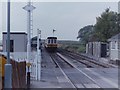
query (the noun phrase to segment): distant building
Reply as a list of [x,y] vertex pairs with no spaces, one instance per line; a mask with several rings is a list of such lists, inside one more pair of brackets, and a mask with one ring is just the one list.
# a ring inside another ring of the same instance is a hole
[[[11,32],[10,35],[10,52],[26,52],[27,50],[27,34],[24,32]],[[3,32],[3,52],[6,52],[7,50],[7,32]]]
[[113,60],[120,60],[120,33],[112,37],[108,40],[110,45],[110,59]]

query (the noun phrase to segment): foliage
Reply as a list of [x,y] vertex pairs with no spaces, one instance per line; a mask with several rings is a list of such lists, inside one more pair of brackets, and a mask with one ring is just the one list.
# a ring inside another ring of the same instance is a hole
[[100,41],[108,41],[106,40],[112,37],[112,36],[118,33],[117,21],[119,20],[117,20],[118,16],[117,13],[109,10],[110,9],[106,9],[105,12],[102,13],[101,17],[97,17],[97,22],[94,27],[95,27],[95,32],[96,38]]
[[120,20],[119,22],[120,18],[120,14],[119,14],[116,12],[110,11],[110,9],[108,8],[100,15],[102,16],[97,17],[96,20],[96,24],[94,26],[90,25],[84,27],[80,29],[78,33],[78,39],[79,37],[80,41],[84,42],[83,41],[86,43],[89,41],[101,41],[106,42],[107,40],[108,39],[117,34],[118,33],[120,33]]
[[93,25],[90,25],[86,26],[80,29],[78,33],[78,37],[76,37],[81,39],[79,40],[83,43],[87,43],[89,40],[94,30],[93,27]]
[[76,50],[81,53],[81,52],[84,53],[85,53],[86,49],[85,45],[80,45],[78,49]]
[[85,51],[85,45],[80,43],[81,42],[75,41],[60,41],[57,43],[61,44],[61,47],[58,48],[60,48],[74,52],[80,52],[84,53]]

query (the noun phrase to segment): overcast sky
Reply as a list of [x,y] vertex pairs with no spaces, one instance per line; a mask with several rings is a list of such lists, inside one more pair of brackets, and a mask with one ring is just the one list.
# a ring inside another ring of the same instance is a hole
[[[52,36],[52,30],[54,29],[56,30],[55,35],[56,37],[57,35],[58,39],[71,40],[77,40],[76,38],[78,34],[79,29],[87,25],[94,25],[96,21],[96,17],[100,16],[100,15],[106,8],[110,7],[111,10],[117,12],[118,7],[117,2],[37,2],[32,4],[37,8],[33,11],[33,24],[34,28],[33,32],[34,36],[37,35],[37,28],[41,29],[42,33],[42,38],[46,38],[48,36]],[[21,8],[27,4],[25,3],[16,2],[11,4],[11,31],[23,32],[27,32],[27,12]],[[6,31],[6,3],[0,3],[0,32],[5,31]],[[0,39],[2,39],[2,34],[0,34]]]

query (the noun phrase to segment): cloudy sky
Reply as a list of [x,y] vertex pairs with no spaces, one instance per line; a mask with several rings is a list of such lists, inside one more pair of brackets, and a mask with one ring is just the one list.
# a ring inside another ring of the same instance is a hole
[[[78,34],[79,29],[87,25],[95,24],[96,20],[96,17],[100,16],[100,15],[106,8],[110,7],[111,10],[117,12],[118,7],[117,2],[34,2],[33,4],[36,8],[33,12],[33,22],[34,28],[33,32],[34,36],[37,35],[37,28],[39,28],[42,32],[42,38],[46,38],[48,36],[52,36],[52,30],[54,29],[56,30],[55,35],[59,38],[57,39],[72,40],[77,40],[76,38]],[[28,4],[24,2],[13,2],[15,3],[11,3],[11,31],[22,32],[27,32],[27,12],[21,8]],[[4,2],[0,3],[0,32],[6,31],[6,4],[5,2],[3,3]],[[0,39],[2,39],[2,34],[0,34]]]

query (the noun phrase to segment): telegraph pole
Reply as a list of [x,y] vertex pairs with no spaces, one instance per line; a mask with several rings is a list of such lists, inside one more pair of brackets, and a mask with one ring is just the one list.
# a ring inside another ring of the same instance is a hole
[[5,84],[4,88],[12,88],[12,66],[10,62],[10,0],[8,0],[7,5],[7,64],[5,64]]

